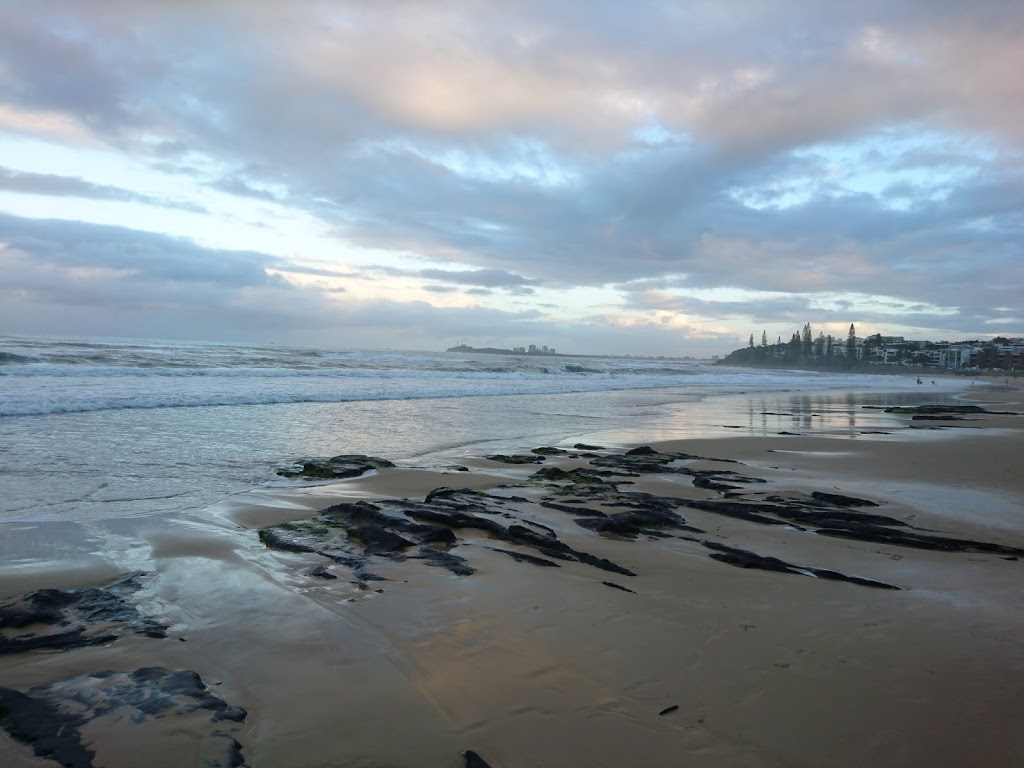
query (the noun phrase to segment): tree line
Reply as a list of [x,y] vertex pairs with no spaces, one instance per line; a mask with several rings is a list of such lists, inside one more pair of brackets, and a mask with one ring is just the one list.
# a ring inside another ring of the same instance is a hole
[[[801,331],[794,332],[789,341],[785,344],[784,355],[788,359],[809,358],[827,358],[839,355],[853,359],[856,355],[856,332],[855,325],[851,323],[843,351],[837,351],[837,341],[831,334],[827,335],[821,332],[814,339],[811,323],[805,323]],[[784,345],[780,336],[774,345],[769,345],[766,331],[762,331],[760,349],[766,356],[769,350],[776,354]],[[754,334],[750,333],[748,349],[758,349],[755,345]]]
[[722,363],[747,364],[760,362],[769,363],[775,362],[791,364],[795,362],[825,367],[849,367],[857,363],[857,340],[855,324],[851,324],[845,340],[819,332],[815,338],[811,323],[805,323],[801,330],[794,332],[788,341],[784,342],[780,336],[774,344],[770,344],[766,331],[762,331],[759,345],[755,340],[755,335],[751,332],[747,347],[735,350],[723,359]]

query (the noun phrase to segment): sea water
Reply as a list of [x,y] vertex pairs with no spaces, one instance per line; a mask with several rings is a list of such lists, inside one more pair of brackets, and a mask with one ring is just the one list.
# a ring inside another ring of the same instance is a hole
[[[442,466],[462,458],[580,441],[624,444],[676,438],[766,434],[807,428],[852,436],[870,426],[885,426],[886,415],[861,409],[866,402],[920,402],[922,389],[910,377],[731,368],[696,361],[325,349],[125,339],[0,336],[0,519],[105,519],[197,508],[261,485],[282,484],[277,470],[302,458],[361,453],[384,457],[403,465]],[[939,401],[955,384],[928,385],[928,399]]]

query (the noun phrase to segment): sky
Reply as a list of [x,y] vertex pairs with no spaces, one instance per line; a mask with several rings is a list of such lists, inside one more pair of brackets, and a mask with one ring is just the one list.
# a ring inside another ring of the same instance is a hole
[[1024,5],[1018,0],[863,0],[854,4],[813,0],[424,2],[209,0],[0,0],[0,333],[116,336],[432,350],[462,342],[477,346],[548,345],[565,352],[707,357],[746,345],[750,333],[786,340],[803,326],[844,339],[852,322],[859,333],[953,340],[1024,335]]

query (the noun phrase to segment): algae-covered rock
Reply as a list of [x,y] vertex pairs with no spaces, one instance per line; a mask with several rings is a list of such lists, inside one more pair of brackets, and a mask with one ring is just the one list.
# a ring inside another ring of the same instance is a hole
[[531,448],[531,453],[543,456],[560,456],[568,454],[565,450],[550,446],[544,446],[532,449]]
[[535,454],[517,454],[511,455],[499,454],[495,454],[484,457],[490,460],[508,464],[533,464],[545,462],[544,456]]
[[545,467],[532,474],[530,479],[544,480],[556,482],[569,482],[579,484],[601,484],[606,482],[603,478],[612,476],[614,472],[597,470],[581,469],[563,470],[557,467]]
[[361,476],[371,470],[396,466],[391,462],[382,458],[358,454],[344,454],[325,459],[305,459],[297,463],[299,469],[283,468],[278,470],[277,474],[284,477],[295,478],[299,477],[312,480],[320,480],[341,479]]

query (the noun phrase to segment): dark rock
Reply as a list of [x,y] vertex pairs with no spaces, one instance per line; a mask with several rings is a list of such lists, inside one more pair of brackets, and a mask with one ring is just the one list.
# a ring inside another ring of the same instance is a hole
[[741,475],[735,471],[727,470],[695,470],[687,468],[675,468],[678,473],[691,475],[695,478],[694,483],[695,487],[699,478],[721,483],[763,484],[767,483],[764,479]]
[[40,649],[61,650],[106,644],[129,632],[152,638],[166,638],[167,625],[144,616],[127,599],[141,588],[140,574],[129,574],[104,587],[67,590],[53,589],[40,590],[0,603],[0,654],[20,653]]
[[86,627],[77,627],[69,631],[12,638],[0,638],[0,655],[19,653],[43,649],[64,651],[76,648],[101,645],[117,640],[117,635],[111,634],[86,635]]
[[[428,494],[425,501],[386,500],[373,504],[362,502],[335,505],[322,511],[319,516],[306,521],[296,521],[262,531],[260,537],[265,544],[289,551],[316,553],[350,568],[361,584],[371,577],[367,570],[368,558],[375,556],[395,560],[416,559],[433,566],[444,567],[462,576],[475,572],[464,559],[438,548],[452,549],[462,543],[454,531],[476,529],[497,540],[532,548],[546,558],[578,562],[604,570],[632,576],[633,572],[610,561],[572,548],[559,540],[554,530],[537,522],[524,519],[507,527],[486,515],[498,515],[517,520],[505,507],[512,500],[527,502],[523,497],[503,497],[474,491],[439,488]],[[589,493],[594,487],[594,499],[614,493],[622,506],[643,506],[636,496],[619,493],[615,485],[601,482],[594,484],[570,484],[566,487]],[[682,517],[652,507],[645,520],[679,527]],[[415,540],[421,545],[416,555],[404,554]],[[351,541],[363,546],[362,553],[354,553]],[[571,507],[573,514],[586,514],[581,510]]]
[[228,740],[227,751],[226,768],[245,768],[246,764],[241,745],[237,740],[227,734],[224,734],[218,731],[214,731],[212,735],[221,737]]
[[694,477],[692,483],[694,487],[719,492],[723,492],[742,489],[740,486],[717,482],[707,477]]
[[284,537],[281,533],[272,529],[261,529],[258,533],[258,537],[261,543],[268,548],[286,552],[305,553],[311,553],[315,551],[312,547],[296,542]]
[[[634,536],[640,534],[650,535],[656,533],[658,529],[666,529],[685,530],[699,533],[703,531],[687,524],[685,518],[671,510],[640,506],[628,500],[612,503],[616,506],[629,506],[633,508],[628,511],[613,514],[603,518],[578,518],[574,521],[581,526],[597,532],[617,533],[621,535]],[[635,533],[628,533],[635,528]]]
[[812,498],[832,504],[847,507],[876,507],[879,505],[872,501],[838,494],[815,491],[811,493]]
[[546,536],[551,539],[557,539],[557,533],[550,527],[534,521],[533,520],[521,520],[524,524],[543,531]]
[[545,457],[534,454],[519,454],[513,455],[495,454],[484,457],[490,460],[510,464],[535,464],[545,462]]
[[418,541],[423,544],[442,544],[448,546],[453,546],[457,544],[458,539],[451,529],[443,527],[429,527],[428,530],[418,536]]
[[715,551],[710,558],[742,568],[750,568],[785,573],[800,574],[799,570],[778,558],[767,556],[762,556],[750,551],[731,547],[715,542],[705,541],[704,546]]
[[678,710],[680,706],[676,705],[672,705],[664,709],[659,712],[659,716],[663,716],[669,714]]
[[560,503],[548,501],[541,501],[540,506],[580,516],[599,517],[606,517],[605,513],[600,511],[584,507],[580,507],[570,506],[569,503]]
[[459,576],[468,576],[475,573],[475,569],[470,566],[464,558],[449,552],[443,552],[424,545],[419,550],[419,558],[427,565],[444,568]]
[[[731,460],[715,459],[684,453],[661,453],[648,448],[647,450],[635,449],[625,454],[614,454],[596,457],[589,462],[593,466],[614,468],[620,472],[648,474],[657,473],[674,473],[709,477],[714,480],[723,474],[735,474],[714,470],[696,470],[685,467],[669,466],[678,461],[712,461],[726,463],[740,463]],[[749,479],[745,482],[765,482],[759,479]]]
[[[457,493],[461,493],[450,487],[439,487],[427,493],[424,499],[424,503],[430,503],[435,499],[446,498],[450,498]],[[461,492],[471,492],[467,490]]]
[[932,535],[915,533],[903,530],[893,530],[880,526],[859,526],[848,528],[824,528],[817,531],[818,534],[839,538],[852,539],[919,549],[950,552],[968,552],[1014,556],[1024,556],[1024,549],[991,543],[957,539]]
[[541,554],[558,559],[574,561],[594,566],[600,569],[635,577],[634,573],[606,559],[597,557],[585,552],[575,550],[563,542],[540,535],[520,525],[511,525],[507,532],[508,539],[517,543],[536,548]]
[[505,554],[511,557],[517,562],[527,563],[544,567],[560,567],[557,563],[550,560],[519,552],[495,547],[487,547],[493,551]]
[[591,445],[583,443],[576,443],[573,447],[578,450],[592,451],[595,450],[603,450],[603,446]]
[[706,548],[714,550],[713,554],[709,555],[712,559],[732,565],[736,567],[802,575],[809,575],[830,580],[843,581],[862,586],[885,589],[898,590],[899,587],[876,581],[848,575],[830,570],[789,564],[784,561],[774,557],[759,555],[753,552],[727,546],[717,542],[706,541],[702,543]]
[[87,718],[80,715],[70,715],[62,713],[55,703],[31,697],[14,689],[0,688],[0,724],[15,740],[31,746],[36,756],[52,760],[68,768],[92,768],[92,760],[96,753],[83,745],[79,728],[87,723]]
[[897,590],[901,589],[900,587],[877,581],[854,576],[850,576],[833,570],[809,567],[803,569],[820,578],[830,580],[842,581],[868,587],[884,589]]
[[[0,725],[15,739],[31,746],[36,755],[73,768],[92,768],[96,751],[84,745],[82,729],[99,719],[124,730],[152,718],[172,718],[184,722],[198,718],[207,723],[207,733],[198,732],[202,745],[197,762],[212,768],[237,768],[244,765],[240,744],[226,732],[210,727],[217,723],[242,723],[247,716],[245,710],[230,705],[212,693],[194,671],[148,667],[130,673],[106,671],[71,678],[49,685],[40,685],[23,692],[0,687]],[[138,754],[139,764],[149,764],[155,755]],[[92,737],[89,741],[92,747],[103,744]]]
[[465,759],[465,764],[464,768],[490,768],[490,765],[485,761],[475,752],[471,750],[468,750],[462,754]]
[[916,414],[940,415],[957,414],[1016,415],[1020,415],[1015,412],[1001,411],[991,411],[980,406],[972,405],[955,405],[927,404],[918,406],[897,406],[884,408],[885,412],[890,413],[909,415]]
[[415,545],[414,543],[380,526],[374,525],[363,525],[352,529],[349,534],[363,542],[367,554],[382,554],[400,551]]
[[766,525],[788,525],[787,521],[765,516],[757,511],[767,509],[774,514],[777,508],[766,505],[755,505],[740,501],[724,500],[688,500],[686,505],[700,510],[750,522]]
[[565,543],[546,535],[538,533],[518,524],[513,524],[508,527],[507,532],[507,539],[513,541],[530,546],[541,548],[554,548],[566,552],[572,552],[571,548]]
[[626,576],[635,577],[636,573],[607,559],[594,556],[584,552],[578,551],[573,551],[579,562],[610,572]]
[[642,533],[643,529],[625,515],[615,515],[611,517],[603,517],[595,518],[591,517],[576,519],[577,524],[597,533],[635,539]]
[[540,447],[531,449],[531,453],[542,456],[562,456],[567,454],[567,451],[554,447],[547,446],[545,447]]
[[630,456],[642,456],[657,455],[659,452],[649,446],[642,446],[626,451],[625,455]]
[[613,476],[613,472],[582,469],[563,470],[557,467],[544,467],[531,475],[531,479],[559,482],[569,482],[579,484],[606,484],[604,478]]
[[812,502],[803,502],[772,496],[764,501],[734,500],[691,500],[686,502],[687,506],[734,518],[765,525],[792,525],[799,528],[804,526],[818,528],[858,528],[866,526],[906,526],[905,522],[886,516],[852,511],[817,498]]
[[445,509],[437,505],[410,505],[403,510],[406,515],[416,520],[432,523],[454,529],[478,529],[490,533],[498,538],[505,538],[505,528],[501,524],[489,519],[477,516],[456,510]]
[[300,462],[302,468],[297,470],[287,469],[278,469],[277,474],[286,477],[300,477],[317,480],[338,479],[357,477],[371,470],[376,469],[396,466],[391,462],[385,459],[358,454],[336,456],[326,459],[307,459]]
[[603,581],[602,584],[609,587],[629,593],[636,594],[635,591],[615,583],[607,581]]
[[329,571],[324,565],[319,565],[312,568],[306,572],[307,575],[329,580],[337,579],[337,576]]

